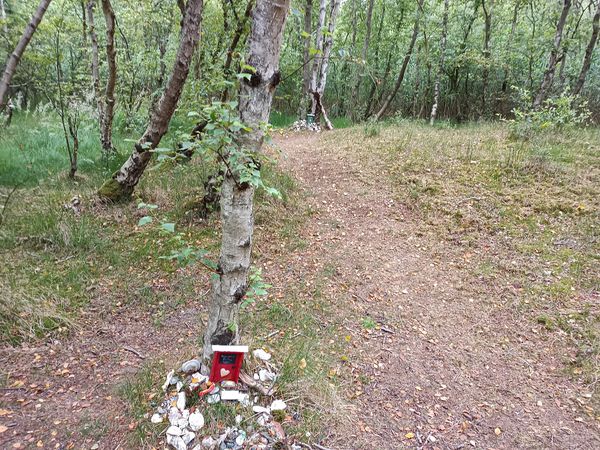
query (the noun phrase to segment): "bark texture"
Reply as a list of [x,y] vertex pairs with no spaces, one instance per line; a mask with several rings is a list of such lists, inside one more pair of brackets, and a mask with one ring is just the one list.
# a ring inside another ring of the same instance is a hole
[[102,130],[104,121],[104,104],[100,90],[99,54],[99,48],[95,25],[94,8],[95,8],[96,0],[90,0],[86,6],[87,19],[91,45],[92,58],[91,59],[91,66],[92,84],[97,107],[98,121],[101,130]]
[[322,100],[326,85],[329,65],[329,61],[333,44],[333,36],[335,29],[337,16],[341,5],[341,0],[331,0],[330,7],[329,22],[326,36],[322,31],[325,25],[326,11],[326,0],[321,0],[319,14],[319,28],[317,31],[317,45],[318,57],[315,58],[313,68],[311,83],[311,88],[312,100],[311,113],[314,114],[317,121],[322,117],[325,122],[326,129],[332,130],[333,126],[330,121],[323,105]]
[[0,0],[0,20],[4,21],[2,28],[3,31],[6,35],[8,32],[8,27],[5,21],[6,21],[6,12],[4,2],[4,0]]
[[[356,73],[357,75],[355,83],[352,90],[351,99],[353,105],[354,105],[358,97],[364,74],[367,61],[372,29],[372,19],[374,4],[374,0],[369,0],[367,11],[366,24],[366,29],[365,38],[361,54],[361,62],[359,68]],[[352,107],[350,113],[353,118],[357,117],[356,105]]]
[[307,104],[310,93],[311,81],[311,69],[310,65],[311,57],[310,53],[312,38],[312,18],[313,0],[306,0],[304,15],[304,26],[303,30],[305,34],[303,54],[303,75],[302,94],[299,113],[300,119],[304,119],[307,111]]
[[375,120],[377,121],[381,119],[385,113],[387,109],[399,90],[405,75],[408,65],[410,61],[419,32],[419,27],[421,10],[419,7],[417,11],[411,39],[410,43],[402,63],[400,71],[394,87],[375,116]]
[[117,76],[117,66],[116,57],[117,53],[115,45],[115,15],[110,0],[102,0],[102,6],[106,24],[106,48],[108,71],[108,76],[105,93],[105,98],[106,106],[104,116],[104,120],[102,124],[101,137],[102,148],[105,153],[110,153],[114,151],[114,147],[112,141],[112,127],[114,115],[115,103],[115,91]]
[[173,71],[157,106],[153,112],[147,129],[135,146],[132,154],[117,172],[99,190],[99,196],[107,200],[116,201],[129,198],[137,185],[152,156],[152,150],[156,148],[167,131],[170,120],[175,110],[189,72],[190,65],[199,37],[203,4],[203,0],[189,0],[187,3],[180,43],[176,57]]
[[442,22],[442,30],[440,54],[439,66],[434,85],[434,96],[430,119],[430,125],[434,124],[437,117],[440,95],[440,89],[441,77],[444,70],[445,54],[447,39],[448,10],[449,8],[449,0],[444,0],[444,10]]
[[581,70],[576,83],[573,93],[575,95],[579,95],[583,88],[588,73],[591,66],[593,52],[597,41],[600,28],[600,2],[599,2],[592,21],[592,32],[589,43],[587,45]]
[[8,58],[3,76],[0,82],[0,111],[3,111],[6,106],[8,98],[7,97],[9,86],[18,64],[24,52],[32,38],[37,28],[48,8],[52,0],[41,0],[36,10],[14,50]]
[[[235,174],[227,173],[224,177],[221,194],[222,241],[217,276],[213,278],[212,299],[204,341],[202,356],[205,364],[209,362],[214,344],[228,345],[238,341],[238,321],[239,307],[248,287],[248,271],[250,266],[252,238],[254,221],[253,208],[254,188],[248,184],[240,184],[234,179]],[[256,69],[250,80],[244,81],[241,86],[239,110],[242,121],[251,126],[253,131],[238,135],[236,144],[254,152],[259,152],[263,143],[264,135],[260,125],[268,121],[274,92],[281,78],[279,70],[279,59],[285,22],[289,6],[289,0],[257,0],[253,15],[252,28],[249,43],[248,64]]]
[[557,23],[553,46],[551,50],[547,67],[539,90],[534,100],[533,105],[534,108],[539,108],[547,97],[554,80],[555,73],[558,62],[558,56],[562,40],[563,32],[567,17],[572,4],[572,0],[563,0],[563,4],[560,16]]

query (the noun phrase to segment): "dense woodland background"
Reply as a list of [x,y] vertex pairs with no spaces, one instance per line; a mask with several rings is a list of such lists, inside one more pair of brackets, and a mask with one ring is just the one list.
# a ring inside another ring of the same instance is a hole
[[[324,23],[324,38],[334,38],[323,104],[331,117],[360,121],[375,115],[396,85],[404,60],[409,57],[404,78],[384,115],[430,118],[437,83],[439,87],[438,117],[458,121],[510,117],[513,108],[539,92],[552,52],[564,2],[556,0],[454,0],[450,1],[382,0],[346,0],[341,3],[334,26],[330,27],[331,13],[336,2],[326,2],[326,22],[319,22],[319,4],[317,0],[293,1],[286,30],[281,65],[283,79],[276,96],[275,111],[282,115],[295,117],[304,109],[303,102],[311,86],[304,82],[314,61],[322,56],[318,45],[319,23]],[[181,19],[180,5],[174,0],[128,2],[116,0],[112,4],[116,18],[116,120],[119,128],[141,129],[152,106],[168,79],[178,44]],[[21,61],[11,84],[11,96],[18,109],[31,111],[55,107],[61,82],[66,95],[81,109],[95,110],[90,68],[93,56],[85,1],[54,0]],[[200,43],[179,109],[187,112],[199,104],[221,98],[226,81],[235,82],[249,28],[248,5],[246,1],[206,1]],[[575,0],[570,7],[555,58],[555,74],[547,96],[552,97],[577,89],[596,117],[600,104],[600,66],[597,58],[593,58],[582,90],[576,88],[592,33],[592,19],[598,8],[595,0]],[[3,17],[0,32],[0,60],[4,61],[16,44],[38,3],[33,0],[19,1],[3,0]],[[107,78],[106,25],[101,8],[96,7],[95,28],[100,51],[100,80]],[[61,73],[57,75],[57,57]]]

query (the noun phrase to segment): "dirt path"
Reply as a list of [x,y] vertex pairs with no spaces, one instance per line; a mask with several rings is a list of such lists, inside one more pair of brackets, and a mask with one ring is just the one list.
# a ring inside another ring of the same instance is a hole
[[[585,403],[586,389],[565,375],[564,363],[571,357],[571,349],[519,311],[517,295],[505,287],[483,284],[444,252],[444,243],[424,242],[419,231],[421,225],[403,205],[397,203],[385,176],[385,169],[367,155],[355,154],[352,145],[344,146],[343,130],[328,136],[297,134],[276,140],[283,153],[282,163],[300,182],[311,208],[316,210],[302,234],[308,245],[300,257],[314,258],[337,269],[328,297],[334,300],[339,322],[359,344],[351,358],[347,379],[351,383],[347,390],[355,409],[332,433],[325,445],[334,449],[463,448],[507,449],[522,448],[590,449],[600,447],[598,421],[583,414],[581,403]],[[357,318],[369,317],[383,325],[382,329],[367,333]]]

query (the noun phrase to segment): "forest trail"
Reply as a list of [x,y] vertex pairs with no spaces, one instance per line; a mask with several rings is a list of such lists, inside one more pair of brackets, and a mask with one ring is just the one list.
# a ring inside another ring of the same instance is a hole
[[[395,201],[392,187],[386,180],[386,169],[375,157],[361,152],[360,146],[345,139],[343,130],[327,134],[289,134],[274,141],[282,153],[281,163],[300,183],[313,213],[301,235],[308,245],[293,258],[319,260],[319,266],[335,266],[335,275],[327,289],[337,325],[350,333],[354,348],[349,355],[348,372],[342,388],[353,407],[333,428],[325,445],[333,449],[462,448],[510,449],[521,448],[591,449],[600,447],[598,422],[582,412],[583,398],[589,398],[586,388],[566,375],[565,364],[574,353],[557,335],[548,333],[519,310],[516,298],[503,287],[480,282],[444,249],[445,242],[425,242],[419,222],[406,207]],[[380,324],[382,329],[364,330],[367,317]]]

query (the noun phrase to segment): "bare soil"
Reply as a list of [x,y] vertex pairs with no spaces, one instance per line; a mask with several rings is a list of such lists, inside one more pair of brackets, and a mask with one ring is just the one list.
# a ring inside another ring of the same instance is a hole
[[[557,334],[549,333],[519,308],[518,289],[479,280],[470,270],[468,252],[457,260],[457,251],[446,248],[447,243],[424,238],[424,227],[407,207],[397,202],[383,167],[376,157],[357,151],[355,144],[344,145],[344,130],[326,138],[313,134],[288,135],[276,141],[283,151],[282,165],[294,174],[306,191],[307,200],[315,212],[302,235],[307,242],[304,258],[315,258],[337,269],[327,296],[334,301],[337,321],[351,336],[352,344],[349,362],[342,372],[347,399],[354,406],[332,431],[324,445],[335,449],[460,448],[511,449],[520,448],[592,449],[600,447],[599,422],[582,409],[590,395],[589,388],[572,379],[564,369],[575,353]],[[365,330],[366,317],[379,324],[374,330]]]

